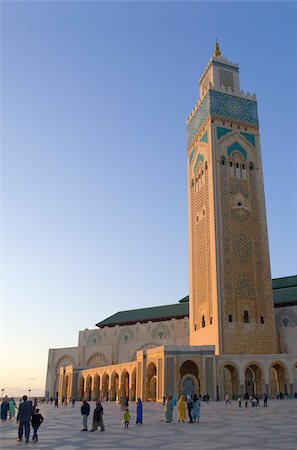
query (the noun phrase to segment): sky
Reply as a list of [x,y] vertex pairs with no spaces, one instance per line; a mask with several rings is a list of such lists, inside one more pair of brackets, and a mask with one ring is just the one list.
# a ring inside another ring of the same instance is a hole
[[31,389],[31,395],[44,395],[48,349],[77,345],[78,330],[94,327],[95,323],[121,310],[174,303],[188,294],[187,188],[186,175],[186,120],[198,98],[198,80],[211,56],[218,37],[223,56],[239,64],[241,87],[244,91],[256,92],[258,101],[272,276],[279,277],[296,274],[296,191],[296,53],[297,7],[293,2],[218,2],[1,2],[1,130],[1,187],[2,235],[1,348],[0,387],[8,395],[20,395]]

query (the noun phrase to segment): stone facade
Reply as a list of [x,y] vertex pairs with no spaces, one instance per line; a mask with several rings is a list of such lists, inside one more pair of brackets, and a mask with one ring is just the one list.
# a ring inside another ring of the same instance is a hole
[[188,204],[190,280],[189,305],[186,298],[175,305],[160,307],[118,313],[98,324],[98,329],[79,331],[78,347],[49,350],[46,390],[46,395],[64,397],[117,400],[125,394],[132,400],[138,397],[151,401],[162,401],[165,394],[208,393],[212,399],[221,399],[226,391],[233,396],[248,394],[261,395],[265,392],[274,397],[280,392],[291,397],[297,392],[297,277],[276,280],[274,304],[271,279],[256,96],[241,91],[238,66],[222,57],[217,45],[215,55],[210,61],[200,79],[200,97],[187,120]]

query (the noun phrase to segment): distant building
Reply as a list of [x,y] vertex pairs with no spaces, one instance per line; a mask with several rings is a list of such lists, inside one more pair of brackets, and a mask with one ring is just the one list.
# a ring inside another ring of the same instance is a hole
[[240,90],[238,65],[222,57],[217,43],[215,51],[200,79],[200,96],[187,121],[187,137],[189,228],[190,294],[176,304],[119,312],[97,324],[97,329],[80,331],[78,347],[49,350],[46,394],[80,398],[116,400],[126,394],[133,400],[138,396],[144,400],[159,401],[168,393],[208,393],[212,399],[222,397],[226,391],[232,396],[251,394],[276,396],[280,392],[291,397],[297,390],[297,276],[271,279],[258,118],[256,97]]

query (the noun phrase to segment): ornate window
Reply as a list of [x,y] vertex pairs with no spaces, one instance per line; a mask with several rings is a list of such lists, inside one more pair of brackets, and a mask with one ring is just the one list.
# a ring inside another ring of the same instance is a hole
[[232,316],[230,313],[228,317],[229,322],[232,322],[233,320]]
[[202,328],[206,327],[205,326],[205,318],[203,314],[202,319]]
[[260,320],[261,324],[264,324],[264,317],[262,316],[261,315]]
[[249,323],[249,314],[247,310],[245,310],[243,316],[243,322],[245,323]]

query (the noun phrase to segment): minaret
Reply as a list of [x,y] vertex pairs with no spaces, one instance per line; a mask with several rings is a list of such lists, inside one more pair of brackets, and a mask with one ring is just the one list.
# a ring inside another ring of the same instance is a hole
[[240,90],[239,73],[238,65],[231,62],[222,56],[217,41],[213,56],[207,65],[199,81],[200,96],[187,121],[188,195],[189,213],[190,305],[190,345],[216,345],[216,354],[261,354],[277,352],[266,219],[257,106],[256,97]]

